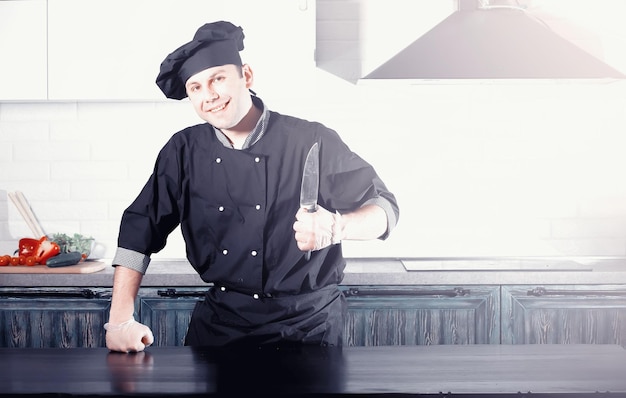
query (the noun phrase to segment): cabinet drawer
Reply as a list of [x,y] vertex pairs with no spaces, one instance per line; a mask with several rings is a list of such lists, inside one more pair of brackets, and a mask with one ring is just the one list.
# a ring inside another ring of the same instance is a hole
[[150,327],[154,335],[155,340],[153,345],[158,346],[179,346],[184,345],[184,340],[186,335],[192,312],[197,302],[203,299],[207,287],[202,288],[173,288],[141,289],[139,296],[139,311],[141,322]]
[[478,344],[498,344],[500,340],[499,330],[499,286],[455,287],[451,286],[397,286],[373,287],[344,287],[348,303],[348,316],[344,331],[346,344],[351,346],[392,345]]
[[101,347],[105,345],[105,335],[103,326],[108,316],[110,305],[110,289],[46,288],[22,288],[18,289],[0,289],[0,347],[66,348],[73,347]]
[[502,286],[502,327],[504,344],[615,344],[626,345],[626,287],[619,285],[595,285],[591,286],[569,285],[532,286]]

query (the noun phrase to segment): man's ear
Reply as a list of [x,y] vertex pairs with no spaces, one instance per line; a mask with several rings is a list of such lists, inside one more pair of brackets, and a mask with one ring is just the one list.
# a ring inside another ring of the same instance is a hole
[[242,67],[242,73],[243,77],[246,81],[246,88],[248,88],[252,87],[254,80],[254,76],[253,72],[251,68],[248,64],[243,64]]

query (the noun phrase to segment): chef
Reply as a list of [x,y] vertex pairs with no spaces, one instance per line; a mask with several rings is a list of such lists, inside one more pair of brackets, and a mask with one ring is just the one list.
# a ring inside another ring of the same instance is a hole
[[[185,241],[187,258],[202,279],[210,285],[204,298],[194,309],[185,342],[189,346],[209,346],[283,344],[341,345],[346,303],[338,287],[345,267],[341,242],[347,240],[386,239],[396,224],[399,214],[397,202],[371,165],[349,149],[336,132],[321,124],[273,112],[252,90],[254,75],[250,65],[242,63],[239,52],[243,49],[243,30],[229,22],[219,21],[201,26],[191,41],[178,48],[163,60],[156,82],[167,98],[178,100],[188,98],[203,123],[189,127],[174,134],[159,152],[152,174],[138,196],[123,213],[113,265],[115,269],[109,322],[105,325],[107,347],[112,351],[130,352],[141,351],[154,341],[149,327],[134,320],[134,303],[151,255],[164,247],[169,234],[179,225]],[[309,211],[300,205],[303,170],[307,155],[315,143],[319,149],[319,188],[316,211]]]

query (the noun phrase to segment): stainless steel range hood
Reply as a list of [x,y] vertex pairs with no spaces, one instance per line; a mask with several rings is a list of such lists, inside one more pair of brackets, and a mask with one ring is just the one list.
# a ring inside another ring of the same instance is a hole
[[539,19],[524,10],[511,7],[491,7],[483,8],[459,9],[392,58],[361,79],[599,79],[624,79],[626,75],[585,51],[556,33]]

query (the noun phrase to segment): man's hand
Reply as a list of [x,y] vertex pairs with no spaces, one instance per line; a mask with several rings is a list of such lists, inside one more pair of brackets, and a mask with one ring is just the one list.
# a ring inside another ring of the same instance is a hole
[[305,208],[300,208],[296,215],[296,221],[293,226],[295,233],[295,238],[299,249],[303,251],[316,250],[322,249],[332,244],[339,244],[343,238],[343,229],[342,218],[339,213],[331,213],[319,205],[317,211],[309,213]]
[[107,348],[113,351],[126,352],[138,352],[143,351],[146,347],[151,345],[154,341],[153,334],[149,327],[138,322],[133,319],[127,321],[120,324],[110,324],[108,323],[104,325],[106,332],[106,342]]

